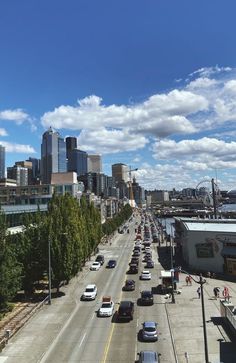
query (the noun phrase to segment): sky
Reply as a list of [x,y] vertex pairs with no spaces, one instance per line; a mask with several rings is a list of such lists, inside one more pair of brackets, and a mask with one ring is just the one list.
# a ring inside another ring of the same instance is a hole
[[6,166],[13,166],[15,162],[33,157],[40,158],[42,135],[50,126],[63,137],[74,136],[78,138],[79,148],[91,154],[102,154],[104,174],[111,175],[111,165],[115,163],[125,163],[132,169],[139,168],[133,174],[140,185],[149,190],[195,188],[200,184],[210,187],[209,181],[214,178],[220,190],[236,189],[236,41],[236,0],[118,0],[20,0],[2,0],[0,4],[0,144],[6,147]]

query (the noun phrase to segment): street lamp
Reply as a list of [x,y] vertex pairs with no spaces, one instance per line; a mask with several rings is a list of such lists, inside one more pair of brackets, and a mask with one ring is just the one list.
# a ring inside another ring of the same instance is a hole
[[194,282],[200,284],[201,298],[202,315],[203,325],[204,342],[205,358],[205,363],[210,363],[208,359],[208,351],[207,334],[206,329],[205,312],[204,302],[203,289],[203,284],[206,283],[206,280],[202,278],[202,274],[199,275],[199,280],[194,279],[193,276],[188,273],[188,272],[181,269],[181,272],[183,272],[191,276]]

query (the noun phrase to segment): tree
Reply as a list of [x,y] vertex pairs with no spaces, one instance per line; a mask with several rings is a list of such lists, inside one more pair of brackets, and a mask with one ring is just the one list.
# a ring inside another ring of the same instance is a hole
[[0,308],[2,309],[6,307],[8,301],[14,297],[21,286],[21,273],[22,269],[20,264],[17,262],[16,255],[15,251],[10,239],[7,235],[7,232],[5,216],[4,216],[1,211],[0,216]]

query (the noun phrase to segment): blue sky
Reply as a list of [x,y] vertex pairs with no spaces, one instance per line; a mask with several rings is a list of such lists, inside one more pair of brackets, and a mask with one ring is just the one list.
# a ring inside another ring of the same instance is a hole
[[110,176],[112,163],[122,162],[138,170],[136,174],[137,181],[147,189],[181,189],[185,187],[195,187],[201,181],[216,178],[220,189],[231,189],[236,187],[236,47],[235,0],[200,0],[196,1],[182,0],[92,0],[39,0],[13,0],[0,2],[0,144],[6,146],[6,165],[11,166],[17,161],[26,159],[30,156],[40,158],[41,135],[50,125],[63,136],[77,136],[80,148],[90,153],[101,153],[103,162],[103,171]]

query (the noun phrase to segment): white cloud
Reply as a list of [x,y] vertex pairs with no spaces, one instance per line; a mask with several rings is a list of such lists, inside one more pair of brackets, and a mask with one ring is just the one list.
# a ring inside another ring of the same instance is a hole
[[148,139],[141,135],[130,134],[128,129],[118,130],[109,130],[105,128],[101,128],[98,130],[83,129],[78,138],[78,144],[80,148],[89,152],[94,152],[103,154],[112,153],[116,153],[139,149],[145,147],[148,142]]
[[20,124],[29,119],[29,115],[26,113],[21,109],[17,109],[13,110],[6,110],[0,111],[0,120],[10,121],[14,121],[19,124]]
[[7,136],[8,134],[6,130],[2,128],[0,128],[0,136]]
[[31,146],[30,145],[18,144],[11,143],[3,141],[0,141],[0,144],[6,148],[6,152],[9,153],[27,153],[29,154],[36,153],[35,149]]

